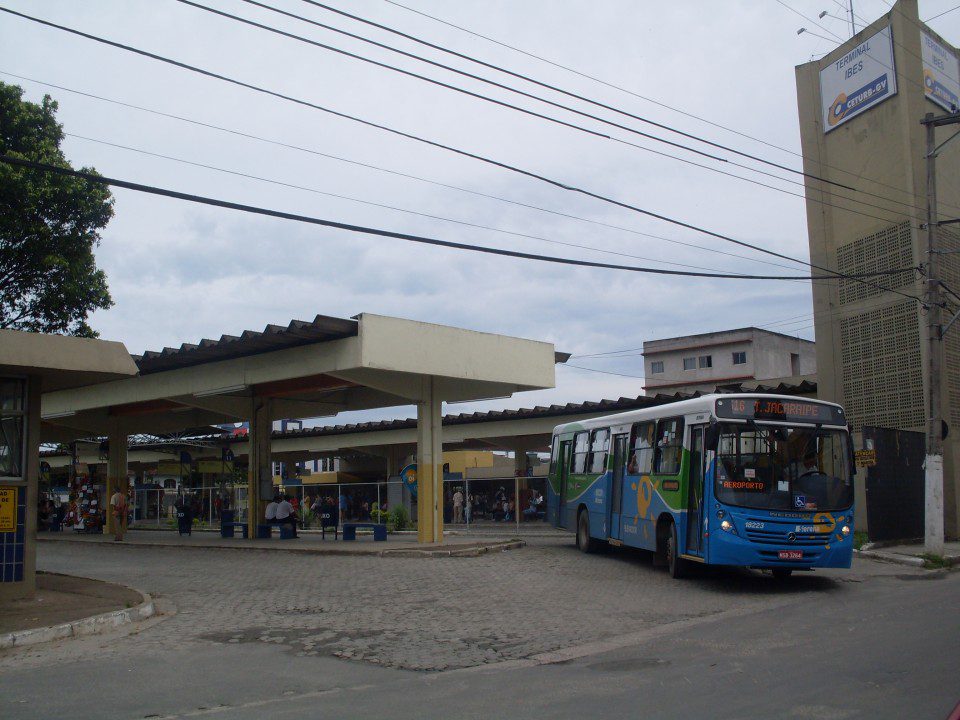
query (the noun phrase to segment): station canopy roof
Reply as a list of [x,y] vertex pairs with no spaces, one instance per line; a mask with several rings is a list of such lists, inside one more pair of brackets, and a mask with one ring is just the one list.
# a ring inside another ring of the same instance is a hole
[[137,368],[122,343],[93,339],[27,332],[0,328],[0,375],[27,376],[39,378],[42,392],[79,387],[136,375]]
[[138,375],[93,386],[54,390],[44,394],[42,404],[42,441],[65,441],[119,431],[125,434],[176,432],[186,428],[250,420],[255,402],[269,401],[271,419],[335,416],[340,412],[412,404],[424,399],[431,384],[435,395],[445,401],[467,401],[509,396],[516,392],[554,387],[555,363],[569,356],[555,352],[553,344],[372,314],[362,314],[350,319],[317,316],[312,322],[294,321],[285,326],[268,325],[262,332],[250,331],[134,356]]

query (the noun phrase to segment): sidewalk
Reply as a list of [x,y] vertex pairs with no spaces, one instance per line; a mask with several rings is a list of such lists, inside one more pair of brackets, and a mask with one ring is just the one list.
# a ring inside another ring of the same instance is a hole
[[878,547],[871,543],[864,546],[864,549],[855,552],[861,557],[917,567],[925,567],[931,569],[941,567],[960,566],[960,541],[945,542],[942,563],[925,556],[924,546],[920,544],[909,544]]
[[37,590],[33,597],[0,602],[0,650],[77,636],[95,634],[111,628],[146,619],[156,612],[151,598],[124,586],[87,578],[41,572],[36,575]]
[[122,543],[114,543],[112,536],[103,534],[39,533],[37,539],[41,542],[101,543],[117,546],[152,547],[184,547],[212,549],[275,551],[321,555],[346,555],[392,557],[430,557],[475,556],[489,552],[496,552],[524,547],[525,542],[506,533],[496,538],[447,537],[442,544],[422,544],[417,542],[414,534],[389,535],[386,542],[374,542],[371,535],[358,534],[358,540],[351,542],[334,539],[329,530],[325,541],[319,531],[301,531],[299,538],[281,540],[276,533],[269,539],[221,538],[219,532],[196,531],[191,535],[179,536],[176,531],[152,530],[133,530],[128,532]]

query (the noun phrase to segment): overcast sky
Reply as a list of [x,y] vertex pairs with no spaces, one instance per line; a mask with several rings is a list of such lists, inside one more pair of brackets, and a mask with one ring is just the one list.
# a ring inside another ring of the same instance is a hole
[[[449,240],[589,260],[670,268],[686,265],[714,271],[791,274],[803,268],[440,149],[3,14],[0,24],[0,80],[20,84],[33,102],[49,92],[59,103],[68,159],[113,177],[290,212]],[[92,327],[136,353],[324,314],[339,317],[372,312],[548,341],[576,356],[640,347],[644,340],[755,325],[813,340],[811,292],[808,283],[668,278],[620,271],[574,268],[421,246],[116,190],[116,213],[96,254],[117,305],[92,317]],[[722,169],[788,191],[783,193],[664,157],[621,141],[719,168],[717,163],[236,0],[205,0],[205,4],[607,134],[612,140],[585,134],[168,0],[3,0],[14,9],[512,165],[798,258],[808,258],[803,191],[795,176],[777,171],[786,182],[726,165]],[[796,30],[849,37],[849,24],[826,16],[820,29],[783,6],[815,19],[822,9],[842,16],[837,0],[535,1],[404,0],[405,5],[784,149],[776,149],[585,78],[381,0],[329,0],[330,4],[413,35],[697,135],[797,168],[799,147],[794,68],[838,44]],[[687,141],[295,0],[266,0],[268,4],[506,83],[644,131]],[[559,366],[556,390],[491,403],[509,407],[639,395],[644,380]],[[619,358],[574,358],[569,364],[641,377],[643,361],[638,352]],[[299,147],[293,149],[87,97],[34,82],[40,81]],[[930,22],[947,40],[960,44],[960,9]],[[271,180],[273,184],[103,144],[107,142]],[[856,0],[856,14],[870,23],[889,8],[885,0]],[[956,0],[921,0],[920,16],[927,19],[956,6]]]

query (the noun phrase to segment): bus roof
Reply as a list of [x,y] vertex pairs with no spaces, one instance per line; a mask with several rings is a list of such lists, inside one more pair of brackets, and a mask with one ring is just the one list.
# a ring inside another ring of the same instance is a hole
[[634,410],[557,425],[552,433],[556,435],[579,430],[616,425],[631,424],[635,422],[665,417],[684,416],[699,413],[708,413],[713,417],[716,400],[720,398],[767,398],[795,402],[809,402],[837,407],[841,407],[838,404],[812,398],[798,398],[793,396],[764,393],[711,393],[694,398],[667,403],[649,408]]

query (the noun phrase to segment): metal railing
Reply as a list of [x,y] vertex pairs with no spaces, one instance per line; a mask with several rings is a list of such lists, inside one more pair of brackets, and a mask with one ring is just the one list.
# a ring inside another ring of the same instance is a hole
[[[443,480],[444,524],[450,528],[480,526],[501,527],[505,523],[513,523],[519,528],[521,522],[544,521],[546,508],[545,495],[546,477],[503,477],[499,478]],[[334,503],[338,510],[339,521],[383,521],[398,504],[406,504],[412,524],[416,519],[416,497],[408,500],[401,481],[283,486],[277,491],[294,499],[303,528],[320,527],[319,516],[310,509],[318,499],[323,503]],[[221,486],[172,489],[148,488],[135,489],[131,510],[131,528],[176,527],[177,500],[190,503],[196,526],[218,527],[223,510],[232,510],[235,520],[246,519],[248,509],[246,485],[226,485]]]

